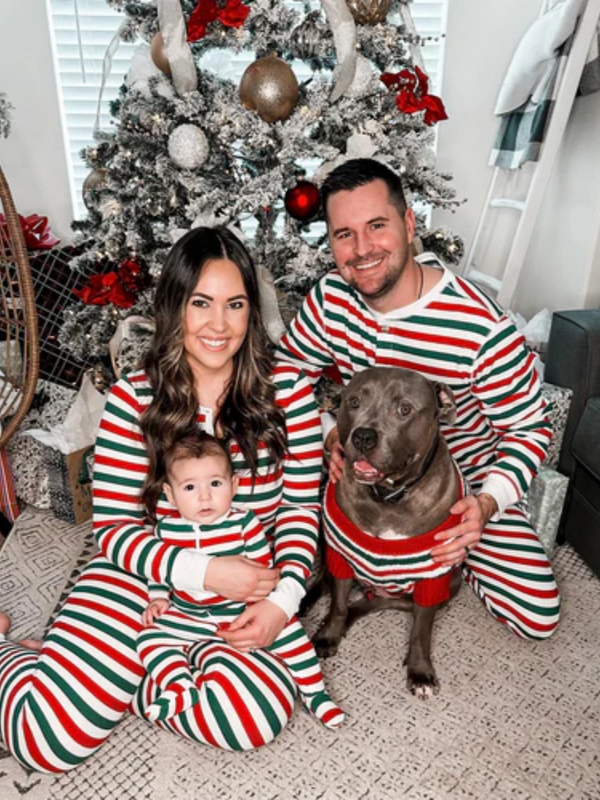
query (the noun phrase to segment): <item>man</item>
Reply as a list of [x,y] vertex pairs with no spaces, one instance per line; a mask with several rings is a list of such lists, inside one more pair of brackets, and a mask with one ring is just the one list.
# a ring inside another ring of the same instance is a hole
[[[539,539],[516,504],[527,489],[547,451],[551,433],[530,352],[504,312],[476,286],[454,274],[433,259],[413,258],[411,248],[415,227],[414,213],[406,205],[400,178],[384,165],[371,159],[355,159],[338,166],[324,181],[321,194],[335,267],[313,288],[280,344],[277,357],[299,364],[314,382],[326,367],[337,366],[345,383],[356,372],[374,365],[415,369],[429,379],[445,381],[455,395],[457,418],[455,424],[441,426],[450,450],[473,491],[450,510],[462,518],[461,524],[437,536],[441,543],[431,554],[441,564],[464,564],[463,574],[490,612],[519,636],[538,639],[549,637],[558,624],[560,600],[552,570]],[[341,473],[342,455],[335,426],[327,435],[326,446],[331,455],[330,472],[334,481]]]

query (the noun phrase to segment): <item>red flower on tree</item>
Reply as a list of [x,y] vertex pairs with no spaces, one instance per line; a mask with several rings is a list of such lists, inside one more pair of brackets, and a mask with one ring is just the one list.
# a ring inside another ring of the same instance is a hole
[[74,293],[87,305],[106,305],[110,303],[119,308],[129,308],[134,305],[137,299],[136,293],[144,288],[145,280],[142,268],[133,258],[122,261],[117,271],[115,271],[90,277],[88,284],[81,289],[74,289]]
[[383,73],[379,79],[385,84],[388,89],[397,89],[396,105],[402,113],[413,114],[424,110],[424,121],[426,125],[431,126],[437,122],[448,118],[442,100],[438,97],[428,93],[428,77],[416,64],[413,70],[405,69],[397,73]]
[[218,21],[228,27],[241,27],[249,13],[250,8],[244,5],[241,0],[204,0],[200,0],[188,20],[188,42],[194,42],[207,35],[209,24]]

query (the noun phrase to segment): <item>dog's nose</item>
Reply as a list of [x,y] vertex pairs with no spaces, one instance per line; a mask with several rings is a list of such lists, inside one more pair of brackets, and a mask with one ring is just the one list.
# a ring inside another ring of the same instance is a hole
[[371,450],[377,445],[378,437],[376,430],[369,428],[362,428],[362,427],[354,430],[351,437],[354,447],[358,450],[365,452]]

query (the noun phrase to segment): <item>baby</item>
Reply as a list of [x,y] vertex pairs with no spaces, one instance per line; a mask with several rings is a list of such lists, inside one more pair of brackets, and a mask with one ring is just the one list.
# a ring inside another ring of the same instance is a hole
[[[166,543],[180,547],[192,547],[214,556],[243,555],[268,567],[272,566],[271,551],[261,524],[252,512],[232,507],[231,502],[237,490],[238,480],[234,474],[228,452],[222,442],[198,429],[179,439],[165,455],[166,481],[163,486],[167,498],[180,514],[161,519],[156,528],[156,536]],[[203,689],[194,682],[187,658],[188,648],[199,642],[222,641],[218,629],[224,630],[246,607],[244,603],[229,600],[209,591],[190,593],[172,590],[163,585],[149,584],[149,604],[141,619],[145,627],[138,637],[137,649],[145,668],[161,689],[160,697],[148,707],[146,714],[151,721],[168,719],[198,703]],[[296,683],[306,709],[327,727],[336,728],[343,722],[344,714],[327,693],[317,655],[300,622],[294,616],[275,641],[266,649],[285,663]]]

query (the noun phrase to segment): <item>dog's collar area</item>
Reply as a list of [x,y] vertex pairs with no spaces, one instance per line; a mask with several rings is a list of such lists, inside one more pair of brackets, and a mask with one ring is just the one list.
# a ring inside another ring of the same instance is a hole
[[417,476],[411,480],[405,483],[400,485],[392,478],[388,478],[384,483],[374,484],[370,486],[373,499],[377,502],[398,503],[405,497],[409,490],[422,480],[432,464],[439,445],[440,434],[438,433],[429,450],[425,459],[421,470]]

